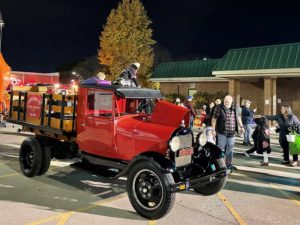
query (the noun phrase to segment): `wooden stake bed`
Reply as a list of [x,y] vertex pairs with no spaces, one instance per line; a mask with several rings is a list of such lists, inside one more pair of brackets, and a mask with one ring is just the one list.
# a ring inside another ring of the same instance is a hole
[[48,136],[50,137],[69,140],[76,137],[76,117],[77,95],[45,94],[47,93],[21,91],[11,91],[9,116],[7,121],[16,124],[22,125],[24,131],[32,132],[38,135]]

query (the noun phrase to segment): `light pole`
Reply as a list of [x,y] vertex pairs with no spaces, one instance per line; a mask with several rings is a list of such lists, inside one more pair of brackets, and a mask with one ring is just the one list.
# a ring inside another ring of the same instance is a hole
[[3,22],[1,11],[0,12],[0,53],[1,51],[2,34],[2,30],[4,26],[4,20]]

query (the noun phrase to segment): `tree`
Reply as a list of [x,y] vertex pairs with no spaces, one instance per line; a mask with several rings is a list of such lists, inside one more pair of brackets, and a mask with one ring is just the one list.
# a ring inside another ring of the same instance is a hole
[[144,86],[149,86],[149,82],[148,82],[154,61],[154,54],[152,46],[156,43],[152,38],[153,31],[150,27],[151,21],[148,17],[143,5],[139,0],[124,0],[118,5],[117,9],[113,9],[107,19],[107,22],[100,36],[100,49],[98,52],[98,59],[100,63],[108,67],[109,73],[108,75],[109,79],[114,80],[118,77],[122,70],[131,63],[136,61],[141,64],[138,74],[138,81]]
[[81,61],[77,63],[75,67],[73,69],[72,67],[72,72],[74,72],[79,75],[80,75],[82,79],[86,79],[90,77],[95,76],[99,71],[107,73],[105,66],[100,64],[99,63],[96,55],[94,55],[89,57],[88,57]]

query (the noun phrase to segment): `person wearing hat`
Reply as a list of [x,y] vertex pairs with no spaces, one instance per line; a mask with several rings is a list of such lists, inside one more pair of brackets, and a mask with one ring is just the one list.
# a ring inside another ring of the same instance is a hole
[[183,103],[181,102],[180,98],[176,98],[175,103],[176,105],[181,106],[183,107]]
[[132,63],[127,67],[127,68],[122,71],[119,77],[116,82],[124,86],[128,86],[139,87],[137,80],[137,71],[138,71],[140,67],[140,63],[136,62]]
[[244,136],[243,145],[250,146],[252,146],[251,142],[250,144],[251,130],[251,123],[253,120],[254,112],[255,114],[256,109],[252,110],[251,108],[250,110],[251,102],[250,100],[245,100],[245,104],[242,108],[241,117],[243,125],[245,131]]
[[176,98],[175,103],[175,104],[180,106],[181,102],[180,98]]
[[189,109],[190,109],[191,114],[190,115],[190,126],[191,130],[193,128],[194,120],[197,115],[197,114],[192,103],[192,101],[193,97],[191,96],[187,96],[183,104],[184,106],[185,107]]

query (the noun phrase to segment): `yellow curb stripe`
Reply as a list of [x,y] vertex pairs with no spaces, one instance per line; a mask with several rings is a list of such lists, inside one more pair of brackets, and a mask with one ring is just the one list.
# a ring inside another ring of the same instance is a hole
[[66,221],[73,215],[71,214],[75,214],[75,212],[70,212],[72,213],[68,213],[62,216],[61,217],[57,224],[55,225],[65,225]]
[[46,218],[27,224],[25,225],[37,225],[41,224],[57,219],[59,219],[58,225],[62,225],[68,220],[70,216],[78,212],[83,212],[103,205],[123,198],[127,197],[127,193],[124,193],[119,195],[108,199],[104,199],[94,203],[91,204],[93,205],[84,206],[86,207],[79,208],[73,211],[68,211],[64,213],[60,213],[57,215],[56,215]]
[[217,192],[217,195],[219,198],[227,208],[237,221],[240,225],[247,225],[247,224],[238,213],[232,206],[230,203],[220,191],[218,194]]
[[291,201],[297,205],[300,206],[300,200],[298,200],[294,198],[289,195],[284,191],[280,189],[280,187],[276,185],[270,184],[270,186],[277,190],[279,192],[286,197],[287,197],[287,199]]
[[20,173],[11,173],[13,174],[9,174],[0,176],[0,178],[3,178],[13,176],[20,175]]
[[156,225],[156,220],[149,220],[148,225]]

